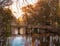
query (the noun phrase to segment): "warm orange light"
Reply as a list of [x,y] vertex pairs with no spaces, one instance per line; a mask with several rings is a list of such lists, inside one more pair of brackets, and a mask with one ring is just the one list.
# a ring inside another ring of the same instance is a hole
[[13,3],[10,7],[11,10],[14,16],[18,19],[23,13],[22,11],[16,3]]
[[19,16],[22,16],[24,13],[21,8],[24,7],[26,7],[28,5],[33,5],[34,7],[35,2],[36,4],[38,0],[12,0],[13,2],[13,4],[8,7],[11,9],[11,10],[13,14],[17,19],[21,17]]

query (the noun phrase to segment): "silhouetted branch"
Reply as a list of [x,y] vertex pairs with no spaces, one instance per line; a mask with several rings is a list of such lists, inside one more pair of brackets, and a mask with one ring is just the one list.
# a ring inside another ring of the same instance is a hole
[[4,0],[0,1],[0,7],[8,6],[12,4],[12,0]]

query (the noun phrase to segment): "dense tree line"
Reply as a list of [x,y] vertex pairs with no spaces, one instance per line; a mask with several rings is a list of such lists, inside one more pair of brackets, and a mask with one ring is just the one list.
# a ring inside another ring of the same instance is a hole
[[[9,33],[6,32],[9,32],[10,29],[11,22],[13,18],[11,11],[9,9],[0,8],[0,31],[4,32],[3,35],[8,35]],[[7,33],[7,34],[6,34]]]
[[[25,15],[23,16],[26,16],[24,20],[27,21],[27,24],[30,25],[45,25],[52,26],[56,27],[60,25],[60,18],[58,14],[59,10],[59,2],[58,4],[59,0],[50,0],[52,1],[49,0],[48,2],[44,1],[41,1],[35,4],[35,6],[29,5],[25,7],[22,8],[23,12],[25,12]],[[27,20],[25,20],[25,19],[26,19]]]
[[0,8],[0,46],[2,41],[2,46],[4,46],[6,42],[7,36],[8,38],[11,34],[10,30],[11,32],[11,22],[13,19],[12,13],[10,9],[8,9]]

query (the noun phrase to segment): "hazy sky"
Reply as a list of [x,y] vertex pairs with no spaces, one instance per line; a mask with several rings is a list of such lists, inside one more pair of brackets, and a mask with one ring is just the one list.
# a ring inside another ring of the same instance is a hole
[[12,0],[13,4],[12,2],[12,5],[10,5],[10,8],[15,17],[18,18],[23,14],[24,14],[24,11],[23,13],[21,8],[31,4],[32,5],[33,5],[39,1],[35,0]]
[[37,2],[37,0],[12,0],[13,3],[16,3],[16,1],[18,5],[18,2],[20,7],[25,6],[31,4],[33,4]]

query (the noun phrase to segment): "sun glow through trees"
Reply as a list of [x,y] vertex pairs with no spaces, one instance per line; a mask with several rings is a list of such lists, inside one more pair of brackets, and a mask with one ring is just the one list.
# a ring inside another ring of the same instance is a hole
[[37,0],[14,0],[16,1],[12,0],[13,2],[13,4],[9,6],[13,14],[16,18],[17,19],[24,14],[24,13],[21,8],[24,7],[28,5],[33,5],[31,6],[35,5],[36,2],[37,4]]

